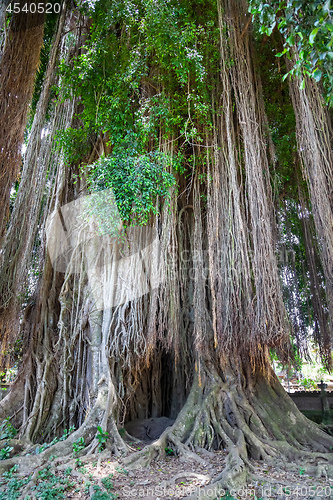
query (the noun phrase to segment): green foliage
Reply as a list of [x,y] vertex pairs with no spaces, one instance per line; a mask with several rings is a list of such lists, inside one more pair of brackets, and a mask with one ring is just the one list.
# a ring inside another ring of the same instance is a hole
[[[16,436],[17,432],[17,431],[12,425],[9,420],[9,418],[7,418],[1,423],[0,428],[0,440],[11,439],[12,439]],[[13,447],[8,445],[6,442],[4,447],[0,449],[0,460],[5,460],[10,457],[10,454],[13,449]]]
[[[249,0],[249,11],[254,15],[260,26],[260,32],[270,36],[276,28],[283,35],[284,43],[283,50],[276,55],[280,57],[285,54],[291,61],[295,47],[297,51],[297,56],[290,71],[283,76],[284,80],[289,74],[301,77],[309,76],[318,81],[323,80],[326,90],[327,100],[331,105],[333,101],[333,32],[332,7],[331,0],[322,1],[316,0],[309,2],[305,0],[269,0],[268,2],[260,0]],[[301,86],[304,88],[305,83],[303,79]]]
[[12,476],[18,471],[19,466],[16,464],[7,472],[3,472],[2,478],[0,482],[0,500],[15,500],[21,497],[21,490],[30,480],[30,476],[24,479],[18,479]]
[[101,482],[108,492],[114,488],[112,480],[113,476],[113,474],[109,474],[107,477],[103,478],[102,478]]
[[34,491],[37,498],[41,500],[61,500],[66,498],[65,492],[71,489],[75,486],[75,483],[70,481],[68,478],[62,478],[57,476],[50,471],[50,466],[48,466],[44,469],[38,472],[38,485],[31,487]]
[[50,443],[44,443],[39,447],[36,448],[35,453],[35,454],[39,454],[41,453],[48,448],[52,446],[58,442],[66,440],[71,433],[74,432],[75,428],[76,427],[70,427],[70,429],[69,430],[65,429],[63,432],[63,436],[59,438],[55,437]]
[[9,439],[11,439],[15,437],[17,433],[17,431],[10,422],[9,416],[1,423],[0,428],[0,440]]
[[171,448],[167,447],[166,446],[165,451],[168,456],[170,456],[174,455],[174,450]]
[[20,184],[19,179],[16,179],[12,187],[10,194],[10,213],[12,213],[14,206],[15,201],[17,196],[19,185]]
[[[0,371],[0,383],[3,384],[10,384],[15,378],[17,374],[17,361],[11,368],[7,368],[5,367],[1,373]],[[3,356],[4,355],[10,354],[10,353],[3,352]],[[1,389],[4,390],[4,388]]]
[[76,427],[72,426],[67,430],[68,429],[64,429],[63,434],[63,435],[59,440],[59,441],[63,441],[67,439],[71,433],[73,433],[75,430],[75,428]]
[[10,453],[13,449],[13,447],[9,446],[5,446],[4,448],[0,449],[0,460],[5,460],[10,457]]
[[102,491],[100,487],[96,485],[94,485],[93,488],[95,492],[92,496],[91,499],[92,500],[112,500],[117,498],[117,495],[114,494],[109,492],[107,493]]
[[91,167],[88,178],[89,180],[89,186],[92,191],[98,191],[108,188],[112,188],[120,215],[124,222],[142,225],[146,224],[151,213],[158,214],[158,209],[156,206],[156,198],[168,199],[170,196],[169,188],[173,186],[175,182],[174,176],[168,173],[165,168],[169,159],[166,155],[158,152],[152,153],[142,154],[138,156],[130,155],[128,151],[123,150],[106,158],[102,157]]
[[64,155],[68,162],[75,163],[79,163],[87,152],[89,151],[90,143],[88,139],[88,133],[85,129],[79,128],[79,129],[68,127],[66,130],[57,132],[56,142],[57,146],[62,148]]
[[77,441],[73,443],[72,448],[73,446],[73,455],[74,457],[78,455],[80,451],[84,449],[85,447],[85,445],[84,438],[82,437],[77,440]]
[[319,355],[318,349],[312,349],[311,352],[311,361],[306,363],[304,362],[301,369],[302,373],[304,377],[301,382],[305,389],[314,390],[318,390],[318,385],[321,380],[325,380],[325,376],[329,373],[326,367],[321,363]]
[[[23,352],[22,351],[22,347],[23,347],[21,338],[17,338],[13,343],[9,343],[6,351],[3,351],[3,356],[7,356],[10,359],[11,365],[18,362],[22,357]],[[10,374],[11,370],[6,369],[7,375],[8,375]],[[22,299],[23,297],[26,299],[23,294],[22,295],[17,297]]]
[[316,390],[317,388],[317,383],[313,380],[310,378],[305,378],[301,380],[300,383],[305,389],[310,390]]
[[[63,60],[60,65],[63,99],[70,98],[75,94],[80,100],[79,128],[70,128],[58,135],[58,143],[63,148],[66,164],[81,164],[82,175],[88,178],[88,185],[92,192],[112,188],[120,215],[125,225],[146,225],[151,215],[158,214],[163,201],[170,199],[170,188],[175,186],[177,174],[192,176],[193,168],[203,164],[206,151],[202,151],[202,158],[194,150],[194,146],[203,142],[213,126],[211,91],[216,85],[216,76],[220,70],[219,33],[216,3],[211,0],[204,0],[194,3],[187,0],[166,2],[149,0],[148,2],[99,0],[89,9],[87,2],[84,9],[91,19],[90,32],[79,55],[67,63]],[[99,139],[103,139],[104,155],[92,165],[86,165]],[[162,141],[172,145],[172,156],[158,151]],[[94,214],[107,225],[107,218],[98,212],[99,208],[93,207]]]
[[16,463],[9,471],[5,471],[3,474],[3,477],[6,479],[10,479],[14,476],[12,475],[15,474],[19,468],[19,467]]
[[102,451],[105,447],[105,445],[109,436],[109,433],[103,431],[102,427],[98,426],[97,427],[97,431],[96,439],[98,440],[99,444],[99,451]]
[[86,41],[84,50],[68,64],[62,61],[60,67],[65,98],[71,98],[73,94],[79,96],[82,105],[78,118],[82,125],[76,129],[68,129],[58,140],[64,148],[67,163],[81,161],[99,137],[103,137],[115,158],[128,150],[129,162],[147,161],[146,151],[157,151],[161,140],[174,142],[172,166],[176,171],[183,172],[187,161],[187,148],[194,143],[201,143],[206,132],[212,128],[211,95],[210,91],[215,82],[211,75],[219,73],[219,35],[217,20],[216,4],[210,0],[202,0],[194,5],[185,1],[179,2],[134,2],[98,0],[89,14],[92,20],[90,34]]
[[116,472],[126,475],[130,474],[129,473],[129,471],[128,470],[118,466],[117,468],[116,466]]
[[30,480],[30,476],[26,478],[22,479],[17,479],[12,477],[13,473],[17,472],[17,466],[13,466],[10,473],[3,473],[3,477],[8,480],[5,485],[0,487],[0,500],[16,500],[20,498],[22,489]]
[[225,496],[224,494],[223,497],[220,497],[220,500],[237,500],[232,496],[231,496],[229,492],[226,492]]

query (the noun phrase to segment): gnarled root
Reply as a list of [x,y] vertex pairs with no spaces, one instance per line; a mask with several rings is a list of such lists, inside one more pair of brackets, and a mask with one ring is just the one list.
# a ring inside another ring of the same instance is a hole
[[[112,415],[113,405],[108,383],[101,383],[96,403],[82,426],[65,440],[57,443],[38,455],[21,456],[0,462],[0,473],[11,468],[16,464],[20,464],[20,474],[39,469],[49,463],[52,456],[62,457],[62,462],[69,463],[73,458],[73,444],[82,437],[87,447],[79,453],[85,463],[94,456],[99,443],[95,436],[99,425],[109,432],[110,438],[105,454],[123,455],[122,462],[125,468],[130,469],[147,466],[154,460],[164,457],[171,448],[181,461],[205,463],[204,454],[197,454],[197,450],[207,449],[206,453],[219,449],[225,449],[227,453],[225,466],[210,485],[202,487],[189,498],[218,498],[218,490],[240,488],[250,480],[254,471],[250,459],[263,460],[267,463],[274,463],[278,460],[292,461],[302,457],[303,467],[313,475],[319,476],[331,473],[333,468],[333,454],[329,451],[333,445],[333,438],[303,416],[271,373],[269,381],[261,374],[256,377],[240,377],[240,368],[234,369],[229,365],[224,374],[211,366],[201,373],[201,379],[195,377],[189,396],[173,425],[167,428],[156,441],[148,445],[142,450],[126,456],[129,449],[119,434]],[[30,448],[25,448],[24,453],[28,453]]]
[[83,439],[86,447],[79,455],[92,455],[96,450],[99,443],[95,438],[97,430],[97,426],[102,425],[110,430],[110,441],[108,453],[113,453],[117,455],[126,455],[128,451],[127,445],[120,436],[111,414],[111,410],[108,404],[109,394],[108,385],[104,384],[100,389],[96,402],[89,415],[81,427],[71,434],[66,440],[58,442],[37,455],[31,455],[36,446],[29,447],[23,438],[22,445],[25,445],[25,452],[30,454],[16,456],[0,462],[0,474],[10,469],[16,464],[20,466],[20,472],[25,472],[28,474],[33,470],[43,466],[49,461],[51,456],[63,457],[66,461],[67,456],[69,461],[73,453],[73,445],[79,440]]
[[194,451],[199,448],[214,449],[224,448],[228,453],[224,470],[214,479],[214,483],[200,489],[200,493],[194,494],[189,498],[216,498],[217,489],[226,489],[239,488],[246,484],[253,470],[250,459],[263,460],[268,463],[273,463],[279,458],[291,462],[297,458],[314,463],[310,467],[312,473],[325,473],[333,469],[333,455],[330,451],[333,445],[333,439],[315,424],[304,417],[281,387],[275,376],[271,372],[269,381],[260,374],[251,386],[243,387],[237,374],[230,368],[227,373],[221,376],[211,366],[201,378],[201,385],[196,377],[187,401],[173,425],[165,430],[158,440],[148,445],[144,449],[125,458],[122,463],[128,468],[133,468],[147,466],[154,460],[165,456],[165,449],[172,448],[181,459],[203,461]]

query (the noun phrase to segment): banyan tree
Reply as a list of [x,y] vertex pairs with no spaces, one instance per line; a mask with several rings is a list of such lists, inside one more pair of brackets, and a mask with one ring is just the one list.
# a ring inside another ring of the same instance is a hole
[[[259,38],[244,0],[158,1],[99,0],[91,3],[67,2],[59,12],[17,29],[26,14],[8,14],[3,30],[0,67],[1,94],[0,177],[3,237],[0,258],[0,317],[3,366],[18,362],[18,373],[7,396],[0,403],[1,420],[7,417],[19,433],[13,441],[15,455],[0,463],[0,470],[9,470],[16,462],[27,474],[53,456],[70,456],[73,443],[83,437],[86,457],[98,452],[97,425],[108,434],[107,451],[122,457],[127,468],[145,465],[162,456],[169,445],[180,455],[195,458],[197,449],[227,449],[228,459],[215,484],[225,487],[244,484],[254,471],[249,459],[291,461],[300,457],[308,470],[333,472],[332,436],[301,414],[279,382],[270,364],[273,353],[284,363],[295,363],[295,353],[307,356],[307,342],[315,342],[328,369],[332,362],[332,268],[333,264],[332,129],[330,110],[324,101],[322,85],[308,75],[302,83],[297,76],[281,82],[281,74],[293,62],[274,57],[282,42],[278,35],[268,40]],[[127,421],[164,416],[175,420],[156,441],[132,454],[121,431]],[[33,454],[36,443],[49,443],[74,426],[76,431],[39,454]],[[21,161],[24,127],[26,149]]]

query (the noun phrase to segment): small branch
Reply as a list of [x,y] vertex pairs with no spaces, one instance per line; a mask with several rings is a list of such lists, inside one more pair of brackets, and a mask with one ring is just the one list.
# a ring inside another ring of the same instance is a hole
[[253,15],[251,13],[248,21],[242,33],[241,34],[240,38],[242,38],[247,30],[247,29],[249,26],[252,20]]

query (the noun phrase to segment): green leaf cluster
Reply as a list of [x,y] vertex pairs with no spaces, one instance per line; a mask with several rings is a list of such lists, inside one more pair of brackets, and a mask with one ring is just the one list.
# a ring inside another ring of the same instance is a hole
[[184,170],[190,146],[202,143],[206,131],[212,130],[211,90],[219,70],[220,59],[216,4],[212,0],[156,2],[98,0],[88,13],[91,18],[90,33],[78,56],[68,62],[62,61],[60,65],[63,99],[78,97],[80,104],[77,116],[82,125],[75,130],[69,128],[59,139],[64,150],[67,163],[79,162],[100,136],[106,139],[108,152],[119,155],[119,150],[129,150],[129,157],[144,158],[145,152],[159,150],[161,142],[173,143],[173,151],[183,158],[183,167],[176,165],[179,171]]
[[109,433],[106,431],[104,432],[101,426],[97,426],[97,430],[96,439],[98,440],[99,444],[99,451],[101,451],[104,449],[109,436]]
[[[1,487],[0,492],[0,500],[18,500],[21,496],[21,491],[24,486],[30,481],[30,475],[26,478],[20,479],[13,477],[13,473],[17,472],[17,466],[14,466],[9,472],[2,474],[6,481],[6,485]],[[0,482],[3,483],[3,481]]]
[[72,444],[73,450],[73,455],[74,457],[78,455],[80,451],[84,449],[85,447],[85,445],[84,438],[82,437],[77,440],[77,441]]
[[168,200],[171,195],[170,189],[175,185],[175,177],[166,170],[172,163],[172,159],[166,155],[157,151],[139,155],[132,154],[127,150],[122,149],[108,157],[102,157],[90,168],[88,176],[89,186],[92,191],[99,191],[112,188],[121,218],[126,224],[146,225],[151,214],[158,215],[159,211],[158,198]]
[[305,76],[313,77],[317,82],[322,81],[325,87],[327,101],[331,106],[333,102],[333,6],[331,0],[314,0],[310,2],[303,0],[249,0],[249,10],[255,18],[259,25],[259,31],[269,36],[277,29],[283,36],[284,43],[282,52],[275,54],[279,57],[285,55],[292,61],[292,68],[284,75],[284,79],[289,75],[295,75],[302,79],[301,88],[305,87]]
[[49,466],[38,472],[38,484],[32,487],[37,498],[43,500],[60,500],[66,498],[66,492],[74,487],[75,483],[66,478],[59,477],[52,473]]
[[0,428],[0,440],[9,439],[11,439],[15,437],[17,433],[17,431],[10,422],[8,417],[1,423]]

